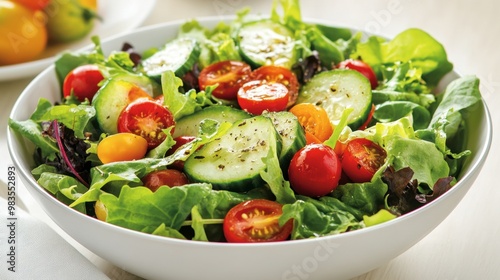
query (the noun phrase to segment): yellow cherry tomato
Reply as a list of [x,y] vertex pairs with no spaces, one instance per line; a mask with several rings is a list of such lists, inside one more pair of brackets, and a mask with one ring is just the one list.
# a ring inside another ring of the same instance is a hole
[[107,213],[107,209],[100,199],[95,202],[94,209],[96,217],[96,218],[102,221],[106,221],[108,212]]
[[32,10],[18,3],[10,1],[0,0],[0,65],[7,65],[25,62],[35,59],[41,55],[47,44],[47,31],[45,27],[46,16],[41,10]]
[[148,146],[147,140],[140,136],[136,135],[132,133],[117,133],[119,134],[114,134],[105,138],[98,144],[97,149],[97,153],[98,157],[103,164],[114,162],[135,160],[143,158],[147,152]]

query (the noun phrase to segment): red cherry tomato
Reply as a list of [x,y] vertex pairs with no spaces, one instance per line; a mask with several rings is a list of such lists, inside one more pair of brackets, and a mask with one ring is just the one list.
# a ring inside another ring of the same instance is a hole
[[64,80],[63,85],[63,93],[64,97],[69,97],[72,93],[78,100],[83,101],[87,98],[90,102],[94,96],[99,89],[100,88],[99,84],[104,78],[98,67],[95,65],[83,65],[77,67],[68,73]]
[[29,8],[33,10],[41,10],[45,8],[50,2],[52,0],[15,0],[12,2],[16,2],[21,4],[24,6]]
[[363,138],[355,138],[348,142],[341,157],[342,164],[342,168],[346,175],[354,182],[361,183],[370,181],[375,173],[384,163],[387,156],[386,152],[382,147],[370,140]]
[[264,111],[269,111],[276,112],[285,110],[287,106],[289,98],[289,91],[282,83],[268,83],[263,80],[255,80],[246,83],[239,89],[237,99],[239,106],[244,110],[255,115],[259,115]]
[[341,175],[342,170],[340,161],[333,149],[328,146],[321,144],[308,144],[297,152],[292,159],[288,171],[289,178],[292,189],[299,194],[312,197],[318,197],[326,195],[333,191],[338,185]]
[[187,177],[184,173],[174,169],[166,169],[164,170],[160,170],[152,172],[147,175],[141,179],[145,186],[152,190],[154,192],[160,187],[165,185],[170,187],[181,186],[189,183]]
[[296,76],[293,72],[286,68],[280,66],[270,65],[266,65],[258,68],[253,71],[251,75],[251,80],[264,80],[270,83],[280,83],[286,86],[289,92],[289,96],[288,107],[292,106],[295,102],[298,96],[299,84],[298,80]]
[[366,77],[367,77],[370,82],[372,89],[375,89],[378,85],[378,81],[376,75],[371,67],[367,64],[360,60],[357,60],[349,59],[339,63],[336,68],[341,68],[356,70],[362,74]]
[[201,70],[198,79],[199,86],[201,90],[205,90],[207,86],[218,84],[217,88],[212,93],[214,97],[228,100],[232,100],[236,99],[238,90],[248,79],[252,71],[250,66],[244,62],[236,61],[221,61],[210,65]]
[[[177,142],[166,152],[166,156],[172,155],[178,149],[185,144],[186,144],[196,139],[196,137],[192,136],[179,136],[173,139]],[[184,169],[184,161],[178,160],[175,161],[168,167],[171,168],[181,171]]]
[[[170,111],[165,107],[152,100],[140,98],[129,104],[120,114],[118,120],[118,132],[130,132],[141,136],[147,140],[149,149],[155,148],[162,142],[165,140],[166,136],[162,130],[175,125],[174,117]],[[170,130],[173,134],[174,129]]]
[[253,199],[239,204],[230,209],[226,215],[223,224],[223,230],[225,238],[229,242],[247,243],[254,242],[270,242],[287,240],[293,228],[293,223],[291,219],[280,228],[278,221],[282,214],[282,205],[274,201],[262,199]]

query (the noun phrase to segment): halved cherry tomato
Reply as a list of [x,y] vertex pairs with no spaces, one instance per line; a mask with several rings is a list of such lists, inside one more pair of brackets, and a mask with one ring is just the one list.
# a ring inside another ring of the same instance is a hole
[[310,133],[314,136],[321,142],[325,141],[332,135],[333,131],[332,125],[325,110],[321,107],[315,105],[311,103],[300,103],[292,107],[289,111],[297,117],[300,124],[304,127],[305,131]]
[[292,106],[295,102],[298,96],[299,83],[297,78],[293,72],[288,69],[284,67],[272,65],[266,65],[258,68],[253,71],[251,75],[251,80],[264,80],[270,83],[280,83],[284,85],[288,88],[289,94],[289,100],[287,106],[288,107]]
[[205,90],[207,86],[218,84],[217,88],[212,93],[214,97],[228,100],[232,100],[236,99],[239,88],[247,81],[252,71],[250,66],[243,62],[226,60],[228,61],[221,61],[210,65],[201,70],[198,78],[200,90]]
[[83,101],[87,98],[90,102],[94,96],[99,89],[100,88],[99,84],[104,78],[99,68],[95,65],[90,64],[86,65],[79,66],[74,69],[67,74],[64,80],[63,85],[63,93],[64,97],[69,97],[72,93],[78,100]]
[[277,202],[263,199],[253,199],[239,204],[230,209],[224,218],[223,227],[224,236],[228,242],[248,243],[253,242],[270,242],[287,240],[293,228],[293,222],[291,219],[280,228],[278,220],[282,214],[282,205]]
[[181,186],[189,183],[187,176],[184,173],[174,169],[166,169],[164,170],[160,170],[152,172],[147,175],[141,179],[145,186],[152,190],[154,192],[160,187],[166,185],[170,187]]
[[242,85],[238,92],[237,100],[240,107],[244,110],[252,114],[259,115],[264,111],[276,112],[285,110],[289,99],[289,91],[282,83],[268,83],[263,80],[253,80]]
[[333,191],[338,185],[341,175],[342,170],[340,160],[331,147],[321,144],[309,144],[300,149],[292,158],[288,171],[289,178],[292,189],[299,194],[312,197],[318,197],[326,195]]
[[348,142],[341,157],[342,164],[342,168],[345,173],[353,182],[360,183],[370,181],[375,173],[384,163],[387,156],[386,152],[382,147],[370,140],[365,138],[355,138]]
[[310,132],[309,131],[305,131],[306,143],[307,144],[319,144],[324,143],[321,141],[315,136]]
[[147,151],[148,145],[147,141],[143,137],[130,133],[117,133],[109,136],[105,138],[98,144],[97,149],[97,155],[103,164],[120,161],[127,161],[141,159],[144,157]]
[[372,90],[373,89],[375,89],[378,85],[378,81],[375,73],[371,67],[371,66],[360,60],[348,59],[347,60],[340,62],[337,66],[337,68],[346,69],[350,69],[355,70],[359,72],[365,76],[370,82]]
[[[149,149],[155,148],[162,142],[165,140],[166,136],[162,130],[175,125],[173,114],[165,107],[152,100],[140,98],[128,105],[120,114],[118,118],[118,132],[130,132],[141,136],[147,140]],[[174,129],[170,131],[173,133]]]
[[[166,152],[166,156],[172,155],[178,149],[185,144],[186,144],[196,139],[196,137],[192,136],[179,136],[173,139],[177,142]],[[184,161],[179,160],[175,160],[169,167],[177,170],[182,171],[184,167]]]

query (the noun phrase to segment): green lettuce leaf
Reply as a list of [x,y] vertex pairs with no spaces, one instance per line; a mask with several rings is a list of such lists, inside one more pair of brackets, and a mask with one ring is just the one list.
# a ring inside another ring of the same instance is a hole
[[[338,234],[353,229],[361,228],[363,226],[350,213],[331,207],[318,201],[315,203],[307,202],[302,200],[298,200],[292,204],[287,204],[283,206],[283,213],[279,220],[280,224],[282,225],[292,218],[294,225],[290,238],[294,240]],[[321,210],[316,206],[322,203]]]
[[439,82],[444,75],[452,70],[453,66],[448,60],[446,52],[443,46],[430,35],[424,31],[416,28],[412,28],[404,31],[399,34],[390,41],[386,41],[378,37],[372,36],[365,42],[358,44],[356,52],[351,55],[355,58],[360,58],[365,62],[372,66],[376,72],[380,73],[381,66],[385,64],[391,64],[401,62],[407,62],[411,61],[413,66],[422,71],[422,77],[429,85],[434,86]]
[[105,206],[107,210],[106,222],[119,226],[147,233],[153,233],[160,225],[177,230],[181,228],[182,224],[190,214],[193,207],[199,203],[204,197],[210,193],[211,187],[209,184],[192,184],[170,188],[166,186],[160,187],[155,193],[145,187],[138,187],[132,188],[128,186],[123,186],[118,197],[104,192],[99,198]]

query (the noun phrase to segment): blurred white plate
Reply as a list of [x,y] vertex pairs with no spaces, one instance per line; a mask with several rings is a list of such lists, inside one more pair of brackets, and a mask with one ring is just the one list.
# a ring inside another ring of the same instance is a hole
[[68,50],[73,50],[81,48],[92,43],[90,39],[92,36],[97,35],[102,39],[109,36],[129,31],[140,25],[151,12],[156,3],[156,0],[130,0],[126,1],[114,0],[106,0],[104,1],[98,1],[98,14],[102,17],[101,21],[97,20],[94,29],[87,37],[72,43],[49,46],[44,52],[41,59],[33,61],[7,66],[0,66],[0,82],[3,81],[25,78],[34,76],[53,63],[57,55],[63,51]]

